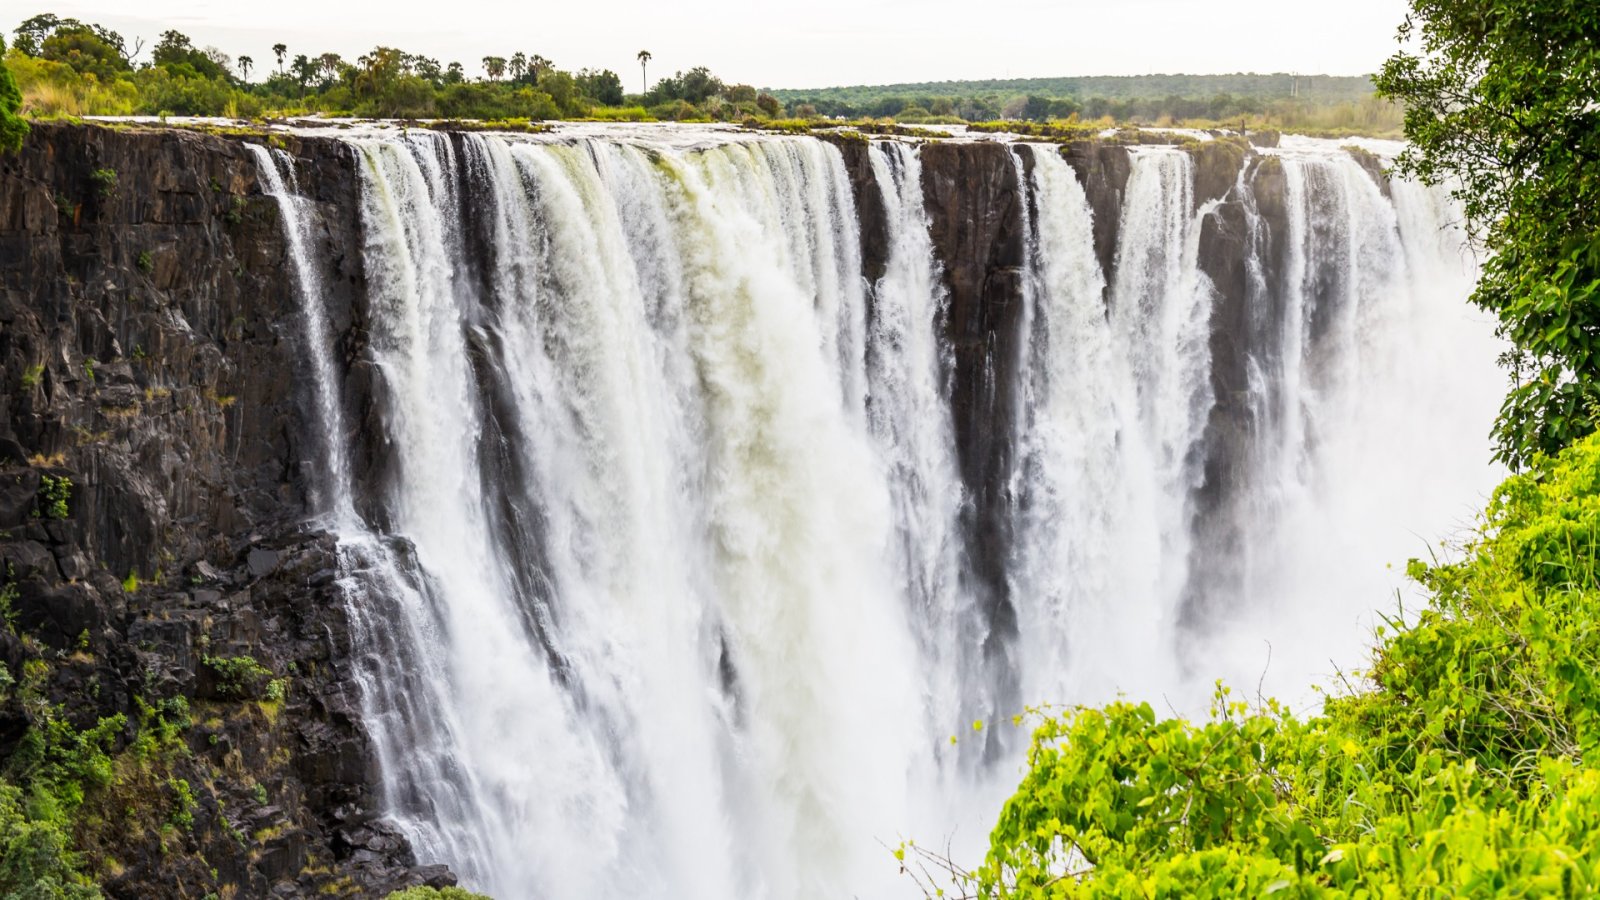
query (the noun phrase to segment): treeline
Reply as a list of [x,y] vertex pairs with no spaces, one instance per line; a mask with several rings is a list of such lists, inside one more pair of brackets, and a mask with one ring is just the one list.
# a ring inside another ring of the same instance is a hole
[[[469,76],[464,65],[381,45],[351,61],[333,52],[304,52],[279,42],[265,60],[194,45],[186,34],[168,29],[151,49],[101,25],[43,13],[21,23],[5,60],[18,82],[25,115],[144,115],[252,117],[313,114],[383,118],[514,120],[570,119],[703,121],[889,119],[910,125],[1004,120],[1294,130],[1306,132],[1398,133],[1402,111],[1373,97],[1368,78],[1274,75],[1104,77],[932,83],[767,92],[747,84],[726,83],[703,66],[657,79],[645,94],[628,94],[618,73],[608,69],[563,70],[539,53],[520,52],[481,58],[482,77]],[[640,50],[638,60],[647,74],[650,53]]]
[[[779,101],[749,85],[725,83],[703,66],[660,79],[646,94],[625,94],[620,76],[610,69],[563,70],[540,54],[523,52],[482,58],[484,77],[469,77],[463,65],[380,45],[352,61],[332,52],[296,53],[283,43],[275,44],[272,59],[232,56],[215,47],[196,48],[189,37],[175,30],[164,31],[144,62],[137,61],[145,46],[100,25],[43,13],[20,24],[5,60],[21,91],[23,113],[36,116],[89,115],[231,116],[323,114],[381,118],[548,119],[563,118],[713,120],[778,117],[785,111]],[[648,63],[649,53],[640,51],[641,65]]]
[[1221,75],[1176,75],[1104,76],[946,81],[778,90],[772,92],[784,103],[845,104],[864,112],[875,103],[890,97],[1011,98],[1034,96],[1052,99],[1066,98],[1081,101],[1096,97],[1108,102],[1172,97],[1207,98],[1222,94],[1268,99],[1296,97],[1319,103],[1354,102],[1372,95],[1374,88],[1370,77],[1360,76],[1237,73]]
[[1342,129],[1372,133],[1398,133],[1404,111],[1375,97],[1369,78],[1278,74],[1116,76],[936,82],[798,90],[777,90],[772,93],[798,116],[855,117],[889,117],[908,123],[1013,120],[1042,122],[1055,120],[1098,121],[1166,126],[1187,125],[1207,126],[1243,122],[1253,127],[1303,128],[1311,130]]

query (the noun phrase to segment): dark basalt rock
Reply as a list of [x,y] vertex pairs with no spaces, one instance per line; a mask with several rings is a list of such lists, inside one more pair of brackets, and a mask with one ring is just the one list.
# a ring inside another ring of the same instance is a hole
[[876,284],[885,274],[889,249],[889,229],[882,191],[876,180],[870,159],[870,147],[867,141],[849,138],[831,133],[818,134],[819,139],[834,145],[840,150],[851,186],[859,222],[863,274],[869,285]]
[[1132,164],[1131,151],[1124,145],[1094,141],[1079,141],[1067,145],[1063,150],[1064,156],[1074,169],[1085,192],[1092,214],[1096,256],[1103,272],[1107,273],[1107,292],[1111,281],[1110,277],[1120,234],[1121,212],[1127,183],[1131,174]]
[[968,495],[962,518],[972,589],[987,612],[990,632],[985,648],[1000,703],[1014,699],[1013,667],[1004,662],[1017,624],[1005,572],[1012,543],[1009,486],[1015,459],[1015,439],[1020,414],[1018,389],[1023,347],[1023,282],[1029,217],[1017,179],[1031,174],[1032,148],[989,143],[933,143],[922,148],[923,187],[933,245],[948,296],[944,335],[952,356],[951,409],[959,470]]
[[1275,130],[1262,130],[1247,133],[1246,137],[1252,146],[1260,148],[1276,148],[1280,145],[1281,133]]
[[1349,145],[1341,148],[1354,159],[1373,180],[1385,198],[1392,198],[1392,190],[1388,172],[1381,159],[1375,154],[1359,146]]
[[[1252,359],[1269,365],[1278,359],[1283,328],[1280,305],[1270,299],[1285,296],[1289,228],[1284,169],[1276,156],[1241,156],[1248,192],[1230,192],[1201,222],[1197,260],[1214,293],[1210,324],[1211,386],[1215,399],[1202,438],[1203,481],[1194,494],[1189,581],[1182,603],[1182,625],[1192,630],[1203,630],[1220,616],[1219,602],[1238,603],[1243,583],[1244,525],[1250,514],[1245,507],[1247,486],[1253,479],[1252,436],[1270,423],[1256,421],[1249,376]],[[1266,408],[1275,408],[1274,385],[1267,386]],[[1252,272],[1248,262],[1253,257],[1261,262],[1260,272]]]
[[1235,139],[1223,139],[1191,143],[1185,148],[1194,159],[1193,203],[1196,210],[1212,202],[1220,200],[1233,190],[1244,167],[1248,151],[1245,145]]
[[[85,862],[111,897],[380,895],[405,885],[454,883],[447,869],[419,866],[397,832],[357,850],[337,837],[346,828],[377,828],[369,758],[351,671],[350,631],[333,578],[337,566],[331,537],[303,530],[308,514],[304,409],[299,304],[276,202],[262,194],[254,158],[238,139],[178,131],[36,123],[20,153],[0,156],[0,582],[14,590],[15,631],[0,626],[0,660],[19,684],[28,659],[49,666],[40,691],[77,728],[119,713],[138,723],[141,709],[184,697],[194,723],[181,735],[191,754],[175,755],[158,782],[119,782],[96,802],[113,803],[84,834]],[[337,333],[355,341],[362,312],[357,176],[350,150],[334,140],[278,138],[299,163],[301,189],[318,200],[315,241],[332,266],[324,282]],[[220,691],[206,659],[247,656],[281,681],[281,701]],[[0,704],[0,757],[11,753],[30,720],[13,691]],[[185,781],[195,797],[192,829],[162,832],[176,800],[165,778]],[[45,475],[71,481],[65,518],[57,518],[42,494]]]

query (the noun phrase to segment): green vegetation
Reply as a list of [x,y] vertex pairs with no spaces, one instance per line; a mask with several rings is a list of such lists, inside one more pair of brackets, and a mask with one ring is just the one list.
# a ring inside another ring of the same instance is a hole
[[[0,772],[0,893],[7,897],[36,897],[54,900],[97,900],[102,894],[82,872],[80,855],[73,851],[75,818],[88,793],[108,787],[113,781],[111,746],[127,720],[121,715],[102,720],[93,728],[79,732],[44,708],[40,710],[18,748]],[[23,678],[30,695],[40,675],[37,666]]]
[[28,131],[28,125],[18,114],[22,107],[22,96],[13,76],[5,64],[6,48],[4,39],[0,36],[0,153],[6,153],[18,150]]
[[[208,655],[202,658],[202,662],[215,673],[218,679],[219,695],[231,699],[244,699],[259,696],[273,674],[250,655],[234,657],[216,657]],[[284,690],[281,686],[276,692],[281,697]]]
[[390,893],[384,900],[491,900],[484,895],[473,893],[460,888],[452,887],[440,888],[422,887],[414,887]]
[[116,193],[117,187],[117,174],[113,169],[102,168],[94,171],[90,177],[95,186],[97,193],[103,198],[113,197]]
[[1303,76],[1276,74],[1111,76],[938,82],[800,90],[778,90],[771,92],[797,116],[860,117],[890,117],[904,123],[1007,122],[1040,122],[1093,123],[1103,128],[1120,123],[1164,127],[1245,127],[1251,130],[1293,130],[1299,133],[1399,134],[1402,109],[1374,96],[1371,82],[1365,77]]
[[[562,70],[541,55],[522,53],[483,57],[484,78],[469,78],[464,67],[381,45],[351,62],[334,53],[292,54],[284,43],[273,46],[276,63],[259,82],[249,80],[256,63],[247,55],[234,59],[216,47],[195,48],[186,34],[173,30],[163,31],[146,64],[133,62],[141,47],[129,48],[121,34],[101,26],[45,13],[26,20],[15,30],[16,44],[4,57],[20,89],[18,107],[29,116],[129,115],[258,117],[316,114],[392,118],[522,121],[562,118],[732,120],[780,115],[779,101],[747,85],[726,85],[702,66],[661,80],[642,94],[626,95],[619,75],[609,70]],[[640,52],[641,67],[650,55]]]
[[191,829],[197,803],[188,781],[162,774],[189,753],[180,736],[189,725],[187,704],[180,696],[152,707],[139,700],[136,726],[121,714],[103,718],[85,730],[74,727],[61,709],[47,701],[44,687],[50,675],[51,664],[37,657],[23,663],[21,682],[14,686],[28,725],[14,752],[0,766],[0,896],[49,900],[98,900],[102,895],[91,875],[107,844],[117,841],[119,813],[131,819],[136,804],[176,828]]
[[1503,408],[1496,432],[1501,459],[1522,466],[1537,452],[1549,453],[1594,430],[1600,403],[1600,119],[1600,7],[1585,0],[1413,0],[1414,17],[1403,32],[1417,41],[1418,53],[1399,53],[1387,63],[1377,81],[1381,91],[1407,104],[1406,133],[1414,146],[1398,162],[1399,170],[1433,182],[1451,180],[1472,224],[1490,253],[1473,301],[1499,316],[1502,332],[1514,345],[1507,358],[1516,384]]
[[724,82],[703,66],[649,81],[650,51],[638,51],[641,93],[626,94],[619,74],[609,70],[563,70],[541,55],[520,52],[482,57],[483,77],[469,78],[464,67],[382,45],[350,62],[333,53],[292,54],[286,43],[273,45],[276,64],[251,81],[255,63],[248,55],[235,59],[215,47],[197,48],[180,31],[164,31],[146,63],[136,63],[121,34],[98,25],[42,13],[17,27],[15,46],[5,57],[20,85],[21,109],[30,116],[126,115],[263,117],[315,114],[388,118],[522,122],[556,119],[718,121],[765,123],[788,116],[809,121],[867,120],[919,124],[1014,121],[1269,129],[1336,134],[1398,134],[1401,108],[1375,97],[1365,77],[1266,75],[1098,77],[952,82],[770,91]]
[[60,476],[42,475],[38,497],[38,509],[35,514],[54,519],[67,519],[70,513],[69,505],[73,484],[69,476]]

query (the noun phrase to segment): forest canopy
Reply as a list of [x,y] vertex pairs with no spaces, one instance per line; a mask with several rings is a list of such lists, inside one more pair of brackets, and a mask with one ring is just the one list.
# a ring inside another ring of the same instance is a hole
[[380,45],[351,61],[333,52],[303,52],[279,42],[264,60],[194,45],[186,34],[166,29],[151,47],[100,25],[44,13],[21,22],[5,60],[19,85],[24,116],[99,115],[218,116],[245,118],[315,114],[412,119],[554,119],[736,121],[875,119],[911,124],[952,124],[1001,120],[1296,130],[1308,133],[1395,134],[1400,124],[1401,109],[1375,96],[1368,78],[1288,75],[1167,75],[1132,78],[1060,78],[912,84],[808,90],[770,90],[724,81],[703,65],[649,80],[650,52],[639,51],[641,93],[627,92],[621,75],[609,69],[564,69],[535,51],[485,56],[474,62],[483,75],[470,76],[466,65]]

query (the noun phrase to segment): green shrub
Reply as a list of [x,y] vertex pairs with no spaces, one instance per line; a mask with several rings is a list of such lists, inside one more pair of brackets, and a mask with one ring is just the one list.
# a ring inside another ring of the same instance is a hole
[[271,678],[271,672],[249,655],[234,657],[216,657],[208,655],[202,657],[202,663],[215,672],[218,678],[220,694],[225,698],[242,699],[257,696],[264,682]]
[[167,783],[174,796],[173,810],[169,818],[169,823],[183,831],[192,831],[194,823],[193,814],[198,805],[188,781],[180,778],[170,778]]
[[108,168],[100,168],[91,173],[90,180],[95,186],[97,194],[102,198],[113,198],[117,192],[118,178],[116,171]]
[[141,251],[138,255],[136,261],[137,268],[142,272],[149,275],[154,269],[153,257],[149,251]]
[[428,887],[414,887],[389,893],[384,900],[491,900],[485,895],[473,893],[457,887],[436,888]]
[[69,515],[69,505],[73,484],[69,476],[60,476],[42,475],[38,497],[39,511],[45,518],[66,519]]

